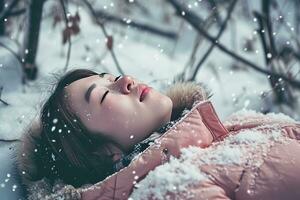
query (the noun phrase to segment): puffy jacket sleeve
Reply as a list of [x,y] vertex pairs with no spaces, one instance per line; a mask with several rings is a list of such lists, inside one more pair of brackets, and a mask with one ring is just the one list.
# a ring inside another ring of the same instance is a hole
[[300,140],[300,123],[296,123],[298,124],[293,124],[287,125],[283,127],[283,131],[284,131],[286,135],[292,139]]
[[[194,200],[230,200],[230,199],[226,194],[225,190],[221,187],[217,185],[213,182],[211,180],[208,180],[201,182],[199,185],[189,188],[189,193],[192,195],[187,199]],[[179,199],[185,199],[188,197],[182,196],[181,198],[180,196],[182,194],[177,195],[179,194],[173,194],[169,195],[172,197],[173,196],[177,198],[173,198],[177,200],[179,196]]]
[[269,113],[269,114],[258,113],[254,111],[240,111],[238,112],[233,114],[228,117],[223,123],[223,124],[229,132],[234,131],[238,131],[242,129],[247,129],[265,125],[278,125],[282,127],[288,125],[295,125],[299,123],[285,115],[280,113],[280,114]]

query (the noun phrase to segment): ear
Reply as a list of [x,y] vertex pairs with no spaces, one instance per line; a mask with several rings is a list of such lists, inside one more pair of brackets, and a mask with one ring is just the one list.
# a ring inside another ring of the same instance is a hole
[[207,100],[210,96],[210,95],[203,83],[199,83],[188,81],[190,82],[177,82],[166,91],[166,95],[172,100],[173,104],[173,106],[171,120],[177,119],[181,114],[184,109],[190,109],[199,102]]

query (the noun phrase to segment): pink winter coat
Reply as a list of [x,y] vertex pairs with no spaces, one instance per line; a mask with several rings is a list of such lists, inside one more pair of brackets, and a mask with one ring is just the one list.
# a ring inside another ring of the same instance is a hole
[[95,185],[82,191],[81,200],[113,200],[130,199],[134,200],[147,199],[235,199],[240,200],[257,199],[300,199],[300,146],[299,142],[300,134],[300,125],[292,120],[283,120],[260,114],[249,116],[233,116],[229,121],[222,123],[219,119],[210,101],[206,101],[197,104],[179,121],[153,144],[132,161],[129,166],[112,175]]

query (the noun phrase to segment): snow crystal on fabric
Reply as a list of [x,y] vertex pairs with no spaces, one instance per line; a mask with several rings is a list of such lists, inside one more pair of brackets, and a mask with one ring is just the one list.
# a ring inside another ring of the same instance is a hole
[[176,159],[173,157],[171,157],[170,162],[163,165],[159,166],[153,171],[148,174],[147,177],[134,186],[139,189],[134,190],[131,196],[131,199],[135,200],[152,198],[153,199],[167,199],[167,192],[185,192],[189,185],[199,182],[208,178],[199,170],[197,166],[191,164],[188,159],[183,158],[181,159]]
[[237,111],[237,112],[229,116],[227,120],[224,123],[224,125],[238,124],[239,123],[241,124],[251,122],[256,122],[254,121],[260,122],[258,121],[264,122],[283,123],[295,123],[296,121],[288,116],[282,113],[272,113],[264,114],[251,110],[244,109],[244,110]]
[[[259,126],[261,127],[243,130],[237,134],[229,136],[222,141],[211,145],[210,147],[204,149],[193,146],[181,149],[181,155],[179,159],[172,157],[169,162],[156,168],[147,175],[143,180],[138,183],[136,188],[133,192],[131,197],[133,200],[140,199],[167,199],[166,195],[169,193],[192,195],[194,194],[190,193],[187,186],[196,185],[209,178],[209,175],[201,171],[201,166],[213,164],[222,165],[238,165],[242,166],[249,165],[256,168],[263,164],[264,158],[267,154],[271,146],[276,142],[284,142],[287,138],[282,133],[280,127],[272,126]],[[257,152],[261,152],[258,155]]]

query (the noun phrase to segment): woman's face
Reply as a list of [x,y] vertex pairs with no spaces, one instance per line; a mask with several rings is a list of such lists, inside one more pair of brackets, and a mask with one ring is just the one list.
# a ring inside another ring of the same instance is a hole
[[130,76],[123,76],[117,77],[110,74],[102,74],[100,75],[94,75],[86,78],[80,79],[72,83],[65,88],[67,100],[72,110],[80,119],[87,128],[95,137],[98,134],[104,135],[116,142],[126,151],[130,149],[133,145],[141,141],[147,137],[155,130],[159,128],[169,121],[170,121],[172,109],[172,102],[170,98],[151,88]]

